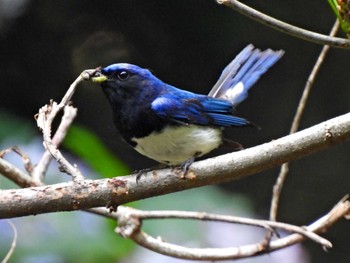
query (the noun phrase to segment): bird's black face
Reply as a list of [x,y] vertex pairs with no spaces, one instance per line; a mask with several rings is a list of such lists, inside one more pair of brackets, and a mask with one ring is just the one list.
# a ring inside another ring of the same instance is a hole
[[121,133],[125,140],[132,144],[131,139],[134,135],[142,136],[150,133],[155,129],[161,129],[157,126],[156,119],[157,119],[151,108],[152,103],[163,90],[164,83],[154,76],[147,70],[134,65],[122,63],[124,64],[114,64],[96,71],[91,79],[94,82],[100,84],[112,107],[114,118],[114,122],[117,128]]
[[101,83],[100,84],[115,112],[116,111],[125,110],[146,109],[162,90],[161,87],[165,84],[154,76],[152,74],[149,70],[141,68],[135,65],[123,63],[114,64],[96,71],[93,77],[91,78],[93,82]]
[[142,99],[145,95],[147,98],[149,94],[153,94],[155,90],[153,89],[158,85],[154,85],[154,83],[160,81],[147,70],[131,64],[119,63],[121,64],[114,64],[104,68],[96,71],[95,76],[91,79],[95,82],[100,83],[105,93],[112,104],[117,103],[121,103],[126,100],[129,100],[137,98]]

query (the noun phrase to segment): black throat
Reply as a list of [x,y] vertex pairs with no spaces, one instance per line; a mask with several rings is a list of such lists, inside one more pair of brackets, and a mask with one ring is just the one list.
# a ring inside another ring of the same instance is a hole
[[151,105],[154,100],[159,95],[154,89],[136,89],[121,87],[114,87],[109,84],[101,84],[103,90],[112,107],[114,123],[124,140],[134,147],[137,144],[131,138],[141,138],[146,136],[155,131],[159,132],[167,125],[166,121],[158,117],[151,108]]

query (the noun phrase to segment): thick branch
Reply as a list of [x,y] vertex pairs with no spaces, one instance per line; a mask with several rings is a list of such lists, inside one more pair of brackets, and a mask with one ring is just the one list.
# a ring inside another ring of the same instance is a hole
[[151,172],[142,177],[140,181],[136,184],[136,175],[98,180],[87,180],[57,184],[53,185],[14,190],[0,190],[0,218],[8,218],[60,211],[68,211],[103,206],[110,204],[120,205],[128,202],[206,185],[222,183],[248,176],[280,165],[285,162],[297,159],[350,139],[350,113],[332,119],[299,132],[255,147],[194,163],[191,167],[189,179],[182,179],[172,173],[171,169],[160,170]]

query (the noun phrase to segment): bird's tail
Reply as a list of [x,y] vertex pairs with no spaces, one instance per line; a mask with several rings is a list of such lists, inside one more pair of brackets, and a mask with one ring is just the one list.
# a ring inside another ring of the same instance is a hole
[[208,95],[215,98],[221,98],[229,100],[234,106],[236,106],[245,99],[248,97],[248,91],[260,77],[264,73],[281,58],[284,53],[284,50],[275,51],[268,49],[264,51],[257,49],[251,44],[250,44],[239,53],[235,58],[223,71],[220,77]]

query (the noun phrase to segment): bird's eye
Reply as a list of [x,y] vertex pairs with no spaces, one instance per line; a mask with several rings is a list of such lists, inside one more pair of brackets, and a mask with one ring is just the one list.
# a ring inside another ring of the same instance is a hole
[[129,78],[129,73],[126,71],[119,71],[118,73],[117,71],[117,76],[119,80],[123,81]]

